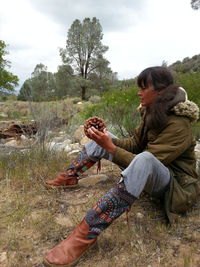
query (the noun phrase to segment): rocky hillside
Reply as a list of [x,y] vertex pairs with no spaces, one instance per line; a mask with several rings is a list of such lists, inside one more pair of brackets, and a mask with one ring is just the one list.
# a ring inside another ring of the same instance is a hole
[[187,57],[185,58],[181,61],[177,61],[169,66],[170,69],[174,71],[180,73],[178,72],[185,73],[191,71],[195,72],[200,71],[200,53],[199,55],[195,55],[191,58]]

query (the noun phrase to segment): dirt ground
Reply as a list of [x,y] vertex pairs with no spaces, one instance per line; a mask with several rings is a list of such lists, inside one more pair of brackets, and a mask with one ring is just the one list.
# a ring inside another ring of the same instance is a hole
[[[91,175],[96,175],[96,167],[92,167],[83,177],[80,183],[79,187],[73,189],[57,190],[47,189],[44,185],[44,180],[48,178],[48,170],[32,169],[29,177],[37,176],[37,180],[23,180],[23,183],[18,176],[14,182],[9,174],[6,178],[6,172],[1,172],[0,183],[0,265],[2,267],[42,267],[43,256],[48,250],[57,244],[67,236],[84,216],[86,211],[95,204],[99,197],[109,190],[118,180],[120,175],[120,170],[113,164],[103,160],[100,179],[96,176],[92,180]],[[166,222],[165,215],[160,204],[144,195],[133,205],[131,210],[128,215],[128,222],[125,214],[116,220],[98,239],[97,244],[82,257],[76,266],[79,267],[131,267],[135,266],[142,267],[200,267],[200,201],[187,215],[179,217],[177,223],[170,227]]]

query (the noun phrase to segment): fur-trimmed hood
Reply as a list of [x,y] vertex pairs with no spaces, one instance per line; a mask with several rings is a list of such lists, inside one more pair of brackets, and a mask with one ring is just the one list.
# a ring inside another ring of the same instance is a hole
[[183,102],[180,102],[174,106],[171,110],[172,111],[178,116],[185,116],[189,118],[192,123],[197,121],[199,118],[199,109],[197,105],[194,102],[187,100]]
[[[192,123],[196,122],[199,118],[199,107],[193,102],[188,100],[187,92],[181,87],[176,88],[176,90],[172,87],[165,91],[163,91],[160,95],[160,100],[162,105],[162,100],[164,100],[163,104],[167,105],[166,106],[167,113],[173,113],[178,116],[184,116],[188,117],[191,122]],[[138,108],[138,110],[143,118],[146,114],[147,116],[145,117],[151,117],[151,114],[147,114],[146,111],[146,107],[142,107],[141,104]],[[173,94],[175,95],[170,95]]]

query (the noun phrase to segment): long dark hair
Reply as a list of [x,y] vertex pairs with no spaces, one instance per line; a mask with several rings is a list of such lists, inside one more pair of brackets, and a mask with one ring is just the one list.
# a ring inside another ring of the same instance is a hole
[[153,85],[155,91],[156,90],[161,90],[166,88],[170,85],[174,84],[174,79],[172,73],[165,67],[158,66],[154,67],[151,67],[147,68],[140,73],[137,79],[137,83],[138,87],[143,88],[143,87],[145,88],[149,86],[149,85]]
[[140,137],[140,148],[142,152],[145,148],[148,141],[147,134],[148,130],[153,129],[151,130],[161,131],[166,125],[168,120],[168,116],[171,109],[174,103],[173,99],[174,100],[178,90],[179,86],[174,84],[174,79],[172,73],[165,67],[158,66],[154,67],[151,67],[144,70],[140,73],[137,79],[137,85],[141,88],[145,88],[149,86],[153,86],[154,90],[159,91],[159,93],[154,102],[150,106],[146,107],[145,117],[144,119],[144,123]]
[[167,122],[169,109],[171,108],[170,103],[174,98],[177,92],[179,86],[174,84],[174,79],[172,73],[165,67],[157,66],[155,67],[151,67],[144,70],[140,73],[137,79],[137,85],[141,88],[145,88],[149,86],[153,86],[154,90],[161,92],[157,97],[153,104],[146,108],[146,127],[149,129],[161,129],[165,126]]

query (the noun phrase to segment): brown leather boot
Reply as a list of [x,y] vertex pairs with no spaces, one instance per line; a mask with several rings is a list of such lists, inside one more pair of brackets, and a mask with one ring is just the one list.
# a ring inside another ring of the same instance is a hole
[[63,172],[59,173],[57,177],[55,179],[51,180],[47,180],[45,183],[47,186],[61,188],[70,188],[78,186],[78,176],[87,170],[95,164],[96,162],[90,159],[87,154],[85,148],[83,148],[83,149],[79,154],[76,159],[72,162],[69,168]]
[[45,266],[54,267],[64,267],[71,266],[76,263],[83,254],[96,242],[97,238],[92,239],[88,239],[89,227],[89,226],[84,219],[75,229],[69,236],[68,238],[63,241],[58,245],[49,251],[46,255],[44,259],[44,262]]
[[51,187],[60,187],[71,188],[76,187],[78,186],[78,182],[77,175],[74,175],[70,174],[68,170],[67,170],[63,172],[58,174],[56,178],[52,180],[49,180],[45,181],[46,185],[50,186]]

